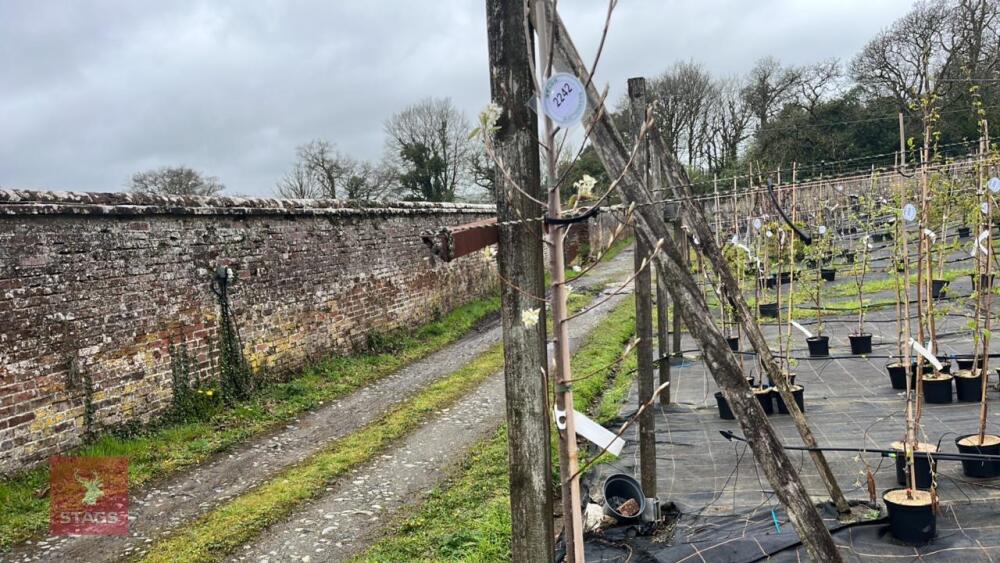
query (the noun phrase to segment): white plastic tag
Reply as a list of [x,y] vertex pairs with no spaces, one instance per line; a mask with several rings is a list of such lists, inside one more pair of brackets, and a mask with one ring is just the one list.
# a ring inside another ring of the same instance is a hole
[[793,326],[804,334],[808,338],[812,338],[813,334],[804,327],[795,321],[790,321]]
[[586,98],[584,88],[580,80],[574,75],[567,73],[556,73],[549,78],[545,85],[544,90],[543,110],[553,121],[562,127],[570,127],[580,122],[586,108]]
[[1000,192],[1000,178],[994,177],[989,180],[988,185],[989,190],[994,193]]
[[931,363],[937,371],[943,370],[943,366],[937,358],[926,348],[911,337],[909,341],[910,346]]
[[576,433],[591,442],[615,456],[619,456],[621,451],[625,444],[623,439],[583,414],[574,410],[574,420]]

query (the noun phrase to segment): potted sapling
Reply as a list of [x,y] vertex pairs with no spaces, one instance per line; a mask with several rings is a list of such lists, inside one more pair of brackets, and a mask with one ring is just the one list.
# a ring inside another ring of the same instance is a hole
[[814,237],[811,244],[806,247],[806,255],[814,267],[814,275],[810,276],[811,282],[810,292],[813,298],[816,317],[816,334],[807,338],[807,343],[811,357],[829,356],[829,337],[823,334],[823,329],[821,299],[821,292],[823,285],[823,280],[820,269],[824,258],[827,254],[830,241],[829,237],[824,233]]
[[[851,350],[853,355],[870,354],[872,350],[872,334],[864,331],[865,306],[864,299],[864,285],[870,262],[870,255],[871,245],[866,235],[858,239],[857,252],[860,260],[854,267],[854,277],[858,301],[858,323],[856,328],[849,336]],[[867,210],[864,221],[870,224],[872,213],[872,197],[863,197],[862,201]],[[869,231],[866,224],[865,232]]]

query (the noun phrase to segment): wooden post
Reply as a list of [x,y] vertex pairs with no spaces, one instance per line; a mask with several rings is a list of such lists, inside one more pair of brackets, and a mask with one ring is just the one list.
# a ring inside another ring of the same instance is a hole
[[[554,11],[551,0],[536,0],[535,5],[543,8],[533,13],[537,22],[541,17],[555,22],[555,59],[560,66],[575,74],[587,85],[588,109],[585,119],[593,128],[592,138],[599,157],[612,178],[624,174],[627,178],[617,186],[624,201],[634,202],[638,235],[663,246],[654,256],[680,303],[679,311],[691,335],[699,343],[707,365],[733,410],[757,462],[779,500],[783,504],[809,555],[816,561],[837,562],[842,560],[830,534],[760,405],[752,393],[723,335],[715,325],[700,290],[687,268],[687,261],[670,240],[666,224],[646,191],[641,188],[642,179],[634,168],[627,167],[628,152],[608,113],[603,110],[602,100],[562,21]],[[715,253],[707,255],[724,276],[732,281],[732,275],[721,256],[709,232],[700,236]],[[747,316],[746,304],[740,297],[743,308],[740,315]],[[757,334],[762,340],[755,345],[767,347],[758,329]]]
[[[643,405],[651,399],[654,391],[652,340],[653,335],[652,312],[651,267],[645,264],[653,244],[637,233],[634,260],[636,271],[635,281],[636,335],[639,339],[637,354],[638,402]],[[655,415],[653,409],[645,409],[639,417],[639,450],[641,483],[645,496],[656,497]],[[635,138],[639,139],[642,126],[646,119],[647,109],[644,79],[640,77],[628,79],[628,91],[632,129]],[[647,139],[644,135],[641,140],[642,146],[638,151],[633,164],[645,186],[648,182],[647,165]]]
[[[550,433],[546,378],[541,370],[546,364],[544,307],[539,302],[515,289],[514,284],[527,294],[540,297],[545,294],[541,222],[519,222],[521,218],[541,217],[542,207],[519,193],[502,173],[497,173],[496,197],[499,226],[498,258],[500,273],[511,284],[501,283],[501,311],[502,315],[512,530],[512,556],[514,560],[547,563],[554,559],[554,538]],[[486,0],[490,74],[492,101],[503,109],[494,140],[497,155],[508,168],[519,187],[540,200],[543,196],[540,180],[537,115],[528,107],[534,96],[534,82],[531,72],[532,38],[525,33],[526,7],[521,0]],[[530,327],[521,322],[522,311],[538,307],[543,310],[538,323]]]

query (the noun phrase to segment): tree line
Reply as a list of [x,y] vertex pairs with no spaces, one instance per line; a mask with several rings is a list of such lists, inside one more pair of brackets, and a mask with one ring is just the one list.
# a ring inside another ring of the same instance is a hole
[[[743,75],[718,77],[696,61],[678,62],[649,81],[650,95],[655,102],[655,124],[666,143],[689,169],[690,175],[703,191],[712,178],[746,174],[750,170],[790,169],[793,162],[807,165],[803,175],[834,174],[875,164],[891,163],[899,146],[897,113],[902,112],[908,133],[921,135],[924,104],[931,103],[940,119],[935,127],[935,143],[956,152],[979,137],[979,119],[986,117],[1000,128],[1000,3],[993,0],[924,0],[873,38],[850,61],[826,60],[803,66],[786,65],[773,56],[760,59]],[[469,137],[472,127],[467,117],[446,98],[427,98],[402,110],[384,122],[385,156],[375,162],[355,159],[325,139],[315,139],[297,147],[295,161],[275,186],[276,195],[287,198],[388,199],[436,201],[491,200],[494,172],[480,145]],[[182,166],[135,174],[129,184],[134,191],[214,196],[225,187],[219,181]],[[592,147],[585,145],[578,159],[570,148],[560,158],[570,186],[585,174],[606,186],[609,180]],[[627,134],[627,100],[621,99],[614,117]]]

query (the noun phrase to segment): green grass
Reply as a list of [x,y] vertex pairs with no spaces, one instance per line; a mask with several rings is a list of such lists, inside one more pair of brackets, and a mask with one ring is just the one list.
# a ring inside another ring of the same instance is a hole
[[[134,489],[152,480],[205,461],[209,457],[251,437],[283,424],[305,411],[376,381],[458,339],[482,319],[499,309],[499,298],[488,298],[462,306],[439,320],[426,324],[410,333],[391,335],[392,351],[333,357],[317,364],[292,381],[270,385],[257,396],[231,409],[218,408],[202,420],[158,425],[133,436],[104,435],[92,443],[74,450],[69,454],[85,456],[125,456],[129,458],[129,486]],[[44,466],[0,482],[0,550],[46,531],[49,523],[49,500],[35,495],[48,481],[48,467]]]
[[[407,561],[511,561],[510,545],[511,525],[509,509],[509,487],[506,427],[502,427],[495,436],[473,447],[457,473],[448,483],[434,490],[413,515],[406,518],[393,533],[371,547],[359,560],[384,562]],[[630,297],[617,306],[591,333],[572,359],[573,373],[577,376],[592,373],[596,375],[574,384],[574,403],[578,411],[586,410],[596,403],[599,420],[607,420],[617,415],[617,407],[627,392],[626,381],[631,382],[628,372],[634,367],[635,355],[631,354],[620,366],[616,362],[624,347],[634,334],[634,298]],[[607,393],[598,401],[610,378],[614,378],[613,398]],[[616,369],[603,369],[610,365]]]
[[[320,452],[281,473],[259,487],[234,499],[156,543],[143,561],[219,561],[257,535],[268,526],[283,519],[302,503],[325,491],[328,484],[351,469],[370,460],[395,440],[399,439],[429,418],[432,413],[453,403],[503,366],[502,344],[496,344],[460,369],[435,383],[405,402],[390,413],[326,447]],[[591,297],[582,293],[569,295],[568,306],[570,311],[579,310],[590,302]]]
[[182,528],[174,534],[154,544],[143,561],[154,562],[184,561],[189,562],[218,561],[258,535],[266,527],[285,518],[299,505],[323,492],[329,483],[352,468],[371,459],[393,441],[420,425],[436,411],[447,406],[467,393],[502,366],[502,345],[497,344],[454,373],[434,383],[388,414],[343,438],[276,476],[259,487],[234,499]]

